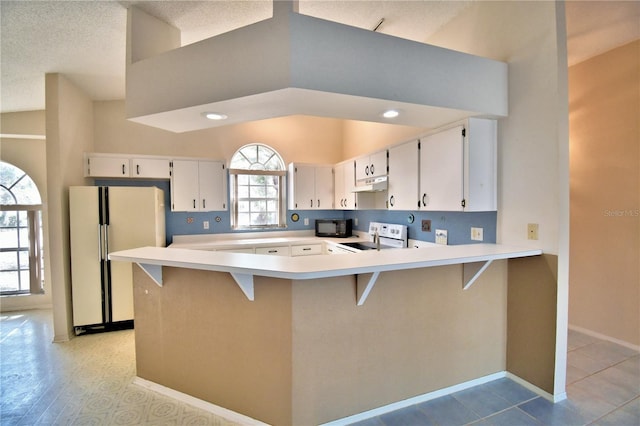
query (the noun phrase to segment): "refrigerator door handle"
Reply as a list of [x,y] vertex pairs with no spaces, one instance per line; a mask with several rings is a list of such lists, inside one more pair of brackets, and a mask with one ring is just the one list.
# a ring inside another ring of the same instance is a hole
[[105,223],[104,228],[104,239],[105,247],[104,256],[104,260],[108,260],[109,248],[109,225]]
[[97,238],[98,246],[98,262],[101,262],[103,259],[103,250],[102,243],[103,245],[102,232],[102,225],[98,224],[98,240]]

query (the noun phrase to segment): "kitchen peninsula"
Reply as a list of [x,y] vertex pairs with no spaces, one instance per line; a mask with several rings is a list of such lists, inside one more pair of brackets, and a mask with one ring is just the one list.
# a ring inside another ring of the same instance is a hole
[[290,257],[171,248],[144,247],[110,254],[111,260],[135,262],[143,267],[134,267],[134,286],[137,377],[267,423],[281,425],[308,425],[328,422],[457,385],[499,377],[507,368],[507,259],[537,257],[542,251],[489,244],[372,251],[351,254]]

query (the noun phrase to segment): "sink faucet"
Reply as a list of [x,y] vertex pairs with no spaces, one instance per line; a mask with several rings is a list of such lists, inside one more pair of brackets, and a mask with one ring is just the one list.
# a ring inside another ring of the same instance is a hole
[[378,231],[376,230],[373,235],[373,242],[376,243],[376,248],[379,252],[380,248],[380,239]]

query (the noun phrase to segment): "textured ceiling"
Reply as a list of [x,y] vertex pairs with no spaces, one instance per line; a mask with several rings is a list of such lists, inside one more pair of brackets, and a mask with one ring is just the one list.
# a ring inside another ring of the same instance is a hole
[[[188,44],[262,20],[269,18],[272,12],[272,1],[36,1],[10,1],[0,0],[0,112],[44,109],[44,73],[63,73],[94,100],[124,99],[125,46],[126,42],[126,8],[133,5],[179,28],[182,33],[182,44]],[[299,8],[300,13],[372,30],[384,18],[378,31],[403,38],[424,42],[436,31],[468,6],[470,1],[341,1],[337,0],[327,1],[301,0]],[[609,1],[599,2],[569,1],[567,7],[569,63],[575,63],[640,37],[640,1]]]

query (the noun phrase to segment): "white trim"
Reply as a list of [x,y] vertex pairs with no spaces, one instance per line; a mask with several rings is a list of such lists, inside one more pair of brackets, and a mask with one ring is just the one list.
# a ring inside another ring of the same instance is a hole
[[479,385],[493,381],[502,378],[506,377],[506,372],[502,371],[462,383],[414,397],[393,403],[344,418],[322,424],[321,426],[341,426],[346,425],[367,419],[424,402],[444,396]]
[[[503,378],[510,379],[542,397],[554,403],[564,400],[568,397],[564,392],[558,395],[552,395],[519,377],[507,371],[502,371],[448,387],[393,403],[326,423],[319,426],[342,426],[364,420],[431,400]],[[245,425],[268,426],[268,424],[236,412],[164,386],[137,376],[133,378],[133,383],[140,386],[224,418],[230,421]]]
[[8,134],[0,133],[0,138],[17,139],[25,139],[42,140],[46,140],[46,136],[45,135],[41,135],[19,134]]
[[579,332],[596,338],[614,343],[636,351],[640,353],[640,345],[635,345],[631,343],[596,332],[585,328],[570,324],[569,323],[568,329]]
[[136,376],[133,380],[133,383],[140,386],[187,404],[224,418],[229,421],[245,425],[268,426],[268,424],[225,408],[216,405],[189,395]]
[[507,371],[505,377],[506,377],[521,385],[529,390],[550,401],[554,403],[559,402],[564,400],[568,397],[565,391],[556,395],[553,395],[547,392],[525,380]]

